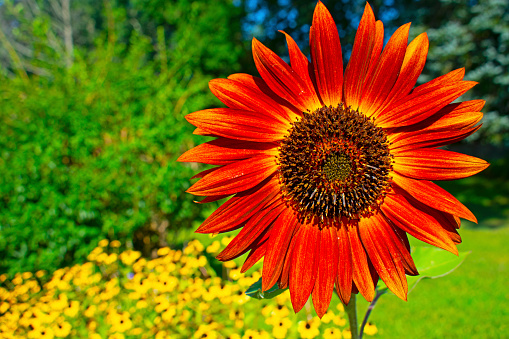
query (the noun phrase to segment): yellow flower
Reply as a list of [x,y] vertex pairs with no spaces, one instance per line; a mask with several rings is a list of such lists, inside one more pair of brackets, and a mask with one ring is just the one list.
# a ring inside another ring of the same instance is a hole
[[141,255],[141,252],[138,251],[128,250],[124,252],[123,251],[120,255],[120,258],[123,263],[128,266],[132,265]]
[[206,252],[212,254],[217,254],[219,252],[220,248],[220,242],[216,240],[214,241],[213,241],[211,245],[210,245],[206,248]]
[[124,334],[120,333],[115,333],[113,334],[109,336],[108,335],[108,339],[125,339],[125,338]]
[[160,331],[156,333],[155,339],[165,339],[170,338],[169,334],[165,331],[163,330],[164,331]]
[[9,310],[10,306],[10,304],[6,302],[1,302],[0,305],[0,314],[2,314],[8,311],[6,310]]
[[99,241],[98,246],[100,247],[104,247],[108,246],[109,242],[107,239],[102,239],[104,240]]
[[131,320],[129,312],[125,312],[119,313],[115,311],[112,311],[108,313],[107,317],[107,321],[111,326],[111,331],[114,332],[124,332],[130,329],[133,325]]
[[84,316],[90,318],[94,316],[96,312],[97,308],[95,305],[91,305],[83,312]]
[[36,275],[37,278],[41,278],[45,276],[46,272],[44,270],[40,270],[38,271],[37,271],[35,275]]
[[28,338],[47,339],[52,339],[54,338],[54,334],[51,328],[40,327],[38,328],[34,328],[32,331],[28,332],[27,336]]
[[343,338],[346,339],[351,339],[351,331],[348,329],[344,329],[342,333],[343,334]]
[[95,331],[95,329],[96,329],[98,325],[96,321],[93,320],[91,321],[87,324],[87,328],[91,331]]
[[154,308],[156,312],[161,313],[165,311],[170,305],[168,298],[166,295],[160,295],[156,297],[155,296],[154,300],[156,304],[155,308]]
[[263,331],[258,331],[250,329],[248,329],[244,334],[242,337],[242,339],[262,339],[267,338],[268,334],[267,332]]
[[272,333],[274,337],[274,338],[283,339],[287,337],[287,333],[288,329],[292,326],[292,322],[287,318],[283,318],[278,321],[274,322],[273,323],[273,328]]
[[324,331],[323,335],[323,339],[340,339],[342,338],[342,334],[341,330],[334,328],[328,328]]
[[72,318],[74,318],[77,314],[79,310],[80,303],[78,301],[72,300],[74,301],[71,301],[68,307],[64,309],[64,314]]
[[176,314],[176,312],[175,308],[170,308],[161,314],[161,316],[162,320],[167,323],[170,323],[173,319]]
[[26,280],[30,279],[33,275],[31,272],[25,272],[23,273],[22,274],[22,278]]
[[89,337],[87,338],[92,339],[102,339],[101,335],[97,333],[89,333]]
[[70,334],[72,327],[68,322],[63,321],[56,324],[52,327],[54,334],[56,337],[60,337],[61,338],[66,337]]
[[375,324],[367,323],[364,328],[364,333],[367,335],[371,335],[369,336],[375,335],[378,331],[378,330]]
[[194,333],[193,338],[197,338],[195,339],[201,338],[214,339],[218,338],[218,334],[213,328],[214,326],[209,325],[201,324],[196,332]]
[[113,240],[110,244],[111,247],[116,248],[120,247],[121,245],[120,241],[117,240]]
[[237,264],[233,261],[228,261],[223,263],[224,267],[229,268],[236,268],[237,266]]
[[169,254],[171,250],[169,247],[162,247],[157,250],[157,255],[160,256],[164,256]]
[[299,321],[298,324],[298,331],[300,334],[302,339],[303,338],[308,338],[308,339],[317,337],[320,333],[318,329],[320,323],[319,319],[317,322],[314,317],[313,319],[306,321]]

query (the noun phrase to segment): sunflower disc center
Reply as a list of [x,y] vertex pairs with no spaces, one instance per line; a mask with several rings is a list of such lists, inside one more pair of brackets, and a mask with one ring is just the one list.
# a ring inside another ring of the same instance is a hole
[[342,181],[347,178],[351,171],[352,167],[349,157],[343,154],[334,153],[328,156],[323,167],[323,170],[326,176],[329,181]]
[[293,123],[289,133],[281,143],[277,160],[282,193],[288,203],[298,212],[300,217],[306,220],[316,220],[322,223],[331,223],[341,218],[356,219],[373,213],[383,201],[390,185],[389,174],[392,170],[392,156],[389,151],[389,144],[385,133],[382,128],[376,126],[372,120],[361,113],[339,105],[335,107],[323,107],[312,113],[304,113],[303,117]]

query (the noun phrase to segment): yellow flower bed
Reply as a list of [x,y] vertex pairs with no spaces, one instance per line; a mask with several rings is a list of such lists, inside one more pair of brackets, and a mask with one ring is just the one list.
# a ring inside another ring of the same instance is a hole
[[[223,238],[222,245],[216,240],[206,248],[197,240],[191,240],[183,250],[164,248],[159,249],[157,258],[150,260],[142,258],[140,252],[129,250],[119,253],[120,242],[103,240],[88,256],[89,261],[84,264],[57,270],[50,276],[44,271],[19,273],[10,281],[4,274],[0,276],[0,338],[118,338],[286,338],[291,337],[314,338],[349,338],[348,323],[340,303],[335,310],[330,310],[321,320],[312,314],[310,305],[306,305],[305,310],[296,315],[291,310],[288,291],[271,300],[254,300],[244,294],[245,290],[260,278],[260,271],[244,276],[234,262],[223,263],[221,278],[217,275],[207,259],[219,252],[221,246],[228,243],[229,238]],[[376,327],[370,326],[365,334],[376,334]]]

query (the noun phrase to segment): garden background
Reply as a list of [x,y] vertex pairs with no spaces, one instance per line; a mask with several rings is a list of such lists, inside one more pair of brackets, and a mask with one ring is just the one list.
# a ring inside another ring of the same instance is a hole
[[[128,250],[139,251],[146,260],[157,257],[159,248],[183,249],[194,236],[192,231],[219,205],[215,204],[197,205],[185,191],[191,184],[190,178],[203,166],[176,162],[177,156],[206,139],[192,134],[193,128],[183,117],[192,111],[222,105],[208,90],[208,80],[238,72],[257,74],[251,54],[251,40],[253,36],[287,59],[286,43],[279,29],[291,34],[307,55],[309,29],[315,2],[307,0],[103,0],[0,0],[0,271],[2,288],[9,291],[9,282],[19,273],[45,271],[48,280],[57,269],[93,261],[90,255],[102,239],[119,240],[118,254]],[[461,99],[485,98],[483,126],[478,134],[448,148],[487,159],[493,164],[478,176],[442,184],[477,215],[479,224],[464,223],[460,232],[464,241],[459,251],[473,251],[459,269],[443,279],[423,281],[410,295],[406,303],[391,295],[382,298],[371,318],[378,328],[377,336],[389,338],[418,337],[438,338],[449,337],[503,338],[509,336],[508,288],[509,266],[509,116],[509,0],[370,0],[377,18],[383,20],[387,39],[401,24],[412,21],[411,38],[426,30],[430,41],[430,50],[420,83],[460,67],[466,67],[466,79],[480,82]],[[344,56],[348,59],[365,2],[360,0],[324,1],[338,25]],[[214,264],[213,251],[203,251],[216,275],[221,277],[223,267]],[[251,300],[250,310],[260,309],[270,302]],[[206,247],[216,240],[201,237]],[[0,305],[0,315],[6,312]]]

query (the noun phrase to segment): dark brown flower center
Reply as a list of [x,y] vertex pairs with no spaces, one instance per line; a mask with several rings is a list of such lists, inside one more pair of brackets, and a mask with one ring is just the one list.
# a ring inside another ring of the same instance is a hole
[[339,105],[338,107],[323,107],[312,113],[305,113],[301,119],[293,123],[288,135],[280,144],[278,159],[279,172],[282,191],[286,199],[304,220],[314,220],[322,223],[330,223],[343,217],[350,219],[357,219],[373,212],[383,200],[390,185],[389,173],[392,169],[392,160],[386,135],[382,128],[376,126],[372,120],[361,113]]

